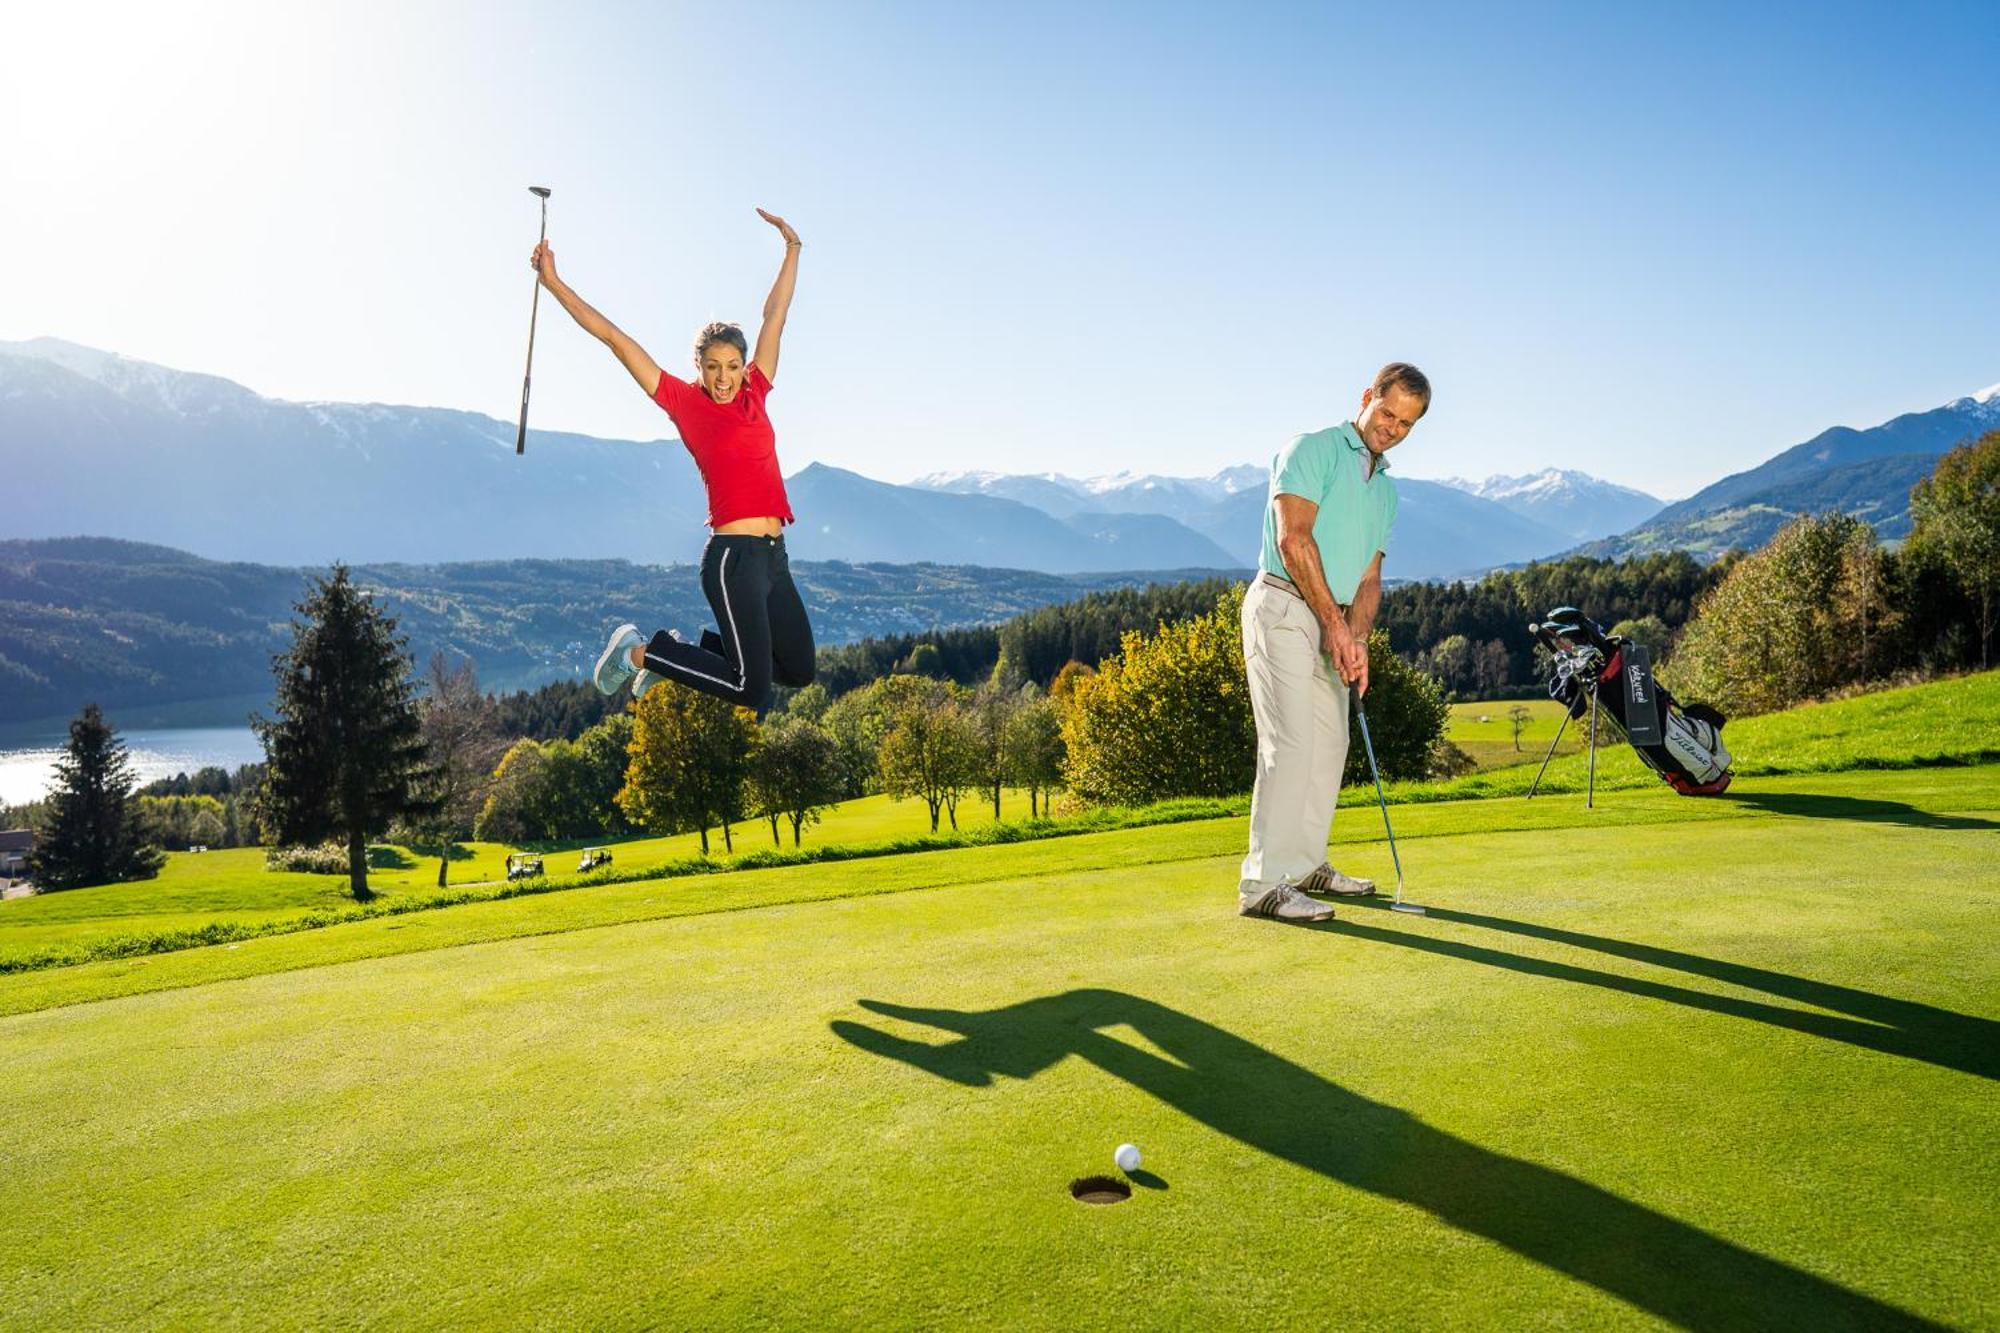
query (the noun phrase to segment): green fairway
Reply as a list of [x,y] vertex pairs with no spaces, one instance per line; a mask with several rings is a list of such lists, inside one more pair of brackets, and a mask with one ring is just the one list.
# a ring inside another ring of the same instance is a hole
[[[594,887],[135,960],[0,977],[0,1149],[11,1187],[0,1195],[0,1322],[12,1327],[270,1325],[1346,1326],[1643,1324],[1870,1327],[2000,1320],[1991,1132],[2000,1064],[2000,766],[1754,779],[1712,802],[1635,789],[1607,804],[1507,800],[1399,807],[1398,834],[1421,918],[1350,904],[1327,927],[1286,927],[1233,915],[1240,819],[862,861]],[[1130,1202],[1090,1209],[1065,1191],[1129,1139],[1148,1155]],[[1387,875],[1379,817],[1363,805],[1338,820],[1343,868]]]

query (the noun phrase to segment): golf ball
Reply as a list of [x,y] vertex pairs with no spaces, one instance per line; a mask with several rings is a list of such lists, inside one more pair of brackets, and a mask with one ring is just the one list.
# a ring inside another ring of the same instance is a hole
[[1142,1159],[1140,1151],[1135,1145],[1128,1143],[1119,1146],[1114,1153],[1114,1162],[1122,1172],[1130,1173],[1139,1169]]

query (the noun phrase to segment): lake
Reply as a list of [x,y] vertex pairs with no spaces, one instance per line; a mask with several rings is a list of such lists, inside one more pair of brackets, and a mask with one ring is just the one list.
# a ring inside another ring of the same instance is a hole
[[[138,786],[210,765],[233,771],[240,765],[264,760],[262,747],[251,728],[229,727],[120,731]],[[66,732],[0,750],[0,805],[27,803],[45,796],[55,780],[55,765],[67,742]]]

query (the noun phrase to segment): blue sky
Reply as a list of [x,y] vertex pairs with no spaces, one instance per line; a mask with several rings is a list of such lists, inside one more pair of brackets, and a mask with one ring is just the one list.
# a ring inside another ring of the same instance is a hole
[[[525,339],[536,182],[552,185],[551,237],[568,280],[672,367],[707,318],[754,320],[780,252],[752,205],[784,212],[808,242],[774,413],[787,468],[818,460],[898,481],[936,468],[1197,473],[1267,456],[1291,434],[1340,420],[1382,360],[1410,358],[1433,374],[1438,402],[1399,458],[1410,476],[1484,475],[1558,464],[1678,497],[1837,423],[1865,425],[2000,381],[2000,247],[1997,242],[2000,10],[1984,6],[1635,7],[823,5],[202,6],[12,7],[0,71],[15,244],[0,339],[50,334],[240,381],[275,397],[413,402],[513,416]],[[546,307],[536,354],[535,425],[645,439],[671,428],[602,350]]]

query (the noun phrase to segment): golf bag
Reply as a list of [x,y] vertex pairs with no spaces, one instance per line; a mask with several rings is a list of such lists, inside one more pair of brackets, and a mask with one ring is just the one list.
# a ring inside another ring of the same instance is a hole
[[1565,704],[1572,718],[1580,718],[1588,711],[1593,695],[1644,762],[1681,795],[1718,795],[1730,786],[1732,758],[1720,734],[1726,718],[1705,704],[1682,705],[1652,677],[1648,650],[1624,637],[1609,635],[1575,608],[1563,607],[1551,611],[1543,623],[1529,627],[1552,656],[1554,674],[1549,685],[1550,696]]

